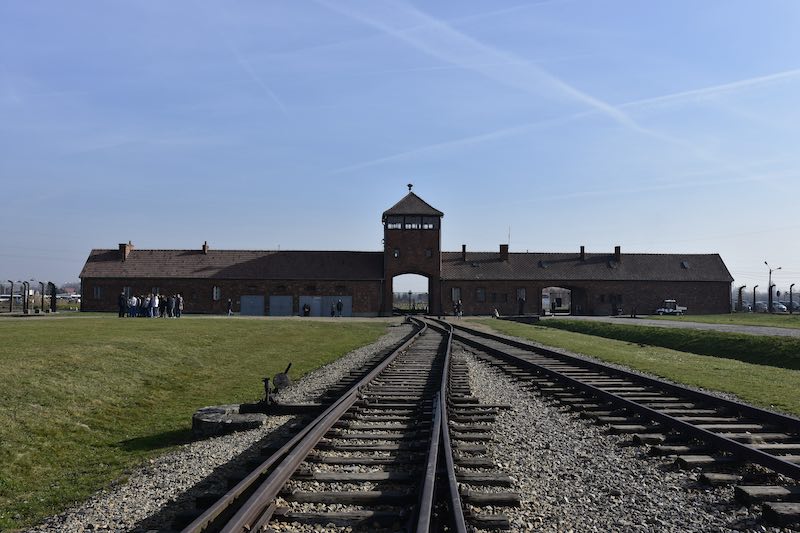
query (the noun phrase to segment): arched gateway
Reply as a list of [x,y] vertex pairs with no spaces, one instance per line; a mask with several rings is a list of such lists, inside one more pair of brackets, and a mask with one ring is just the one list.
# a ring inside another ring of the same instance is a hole
[[407,195],[392,207],[383,213],[382,220],[384,227],[384,279],[381,314],[388,315],[392,313],[393,290],[392,281],[395,276],[405,274],[417,274],[427,277],[430,312],[436,314],[441,313],[441,220],[444,214],[431,206],[411,191],[412,185],[408,184],[409,190]]

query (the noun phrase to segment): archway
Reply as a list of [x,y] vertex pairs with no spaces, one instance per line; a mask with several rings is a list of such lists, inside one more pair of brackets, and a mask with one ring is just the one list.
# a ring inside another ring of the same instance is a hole
[[569,315],[573,313],[573,304],[572,291],[568,288],[556,286],[542,288],[541,295],[541,304],[542,314],[559,315]]
[[394,313],[405,314],[425,314],[429,312],[430,281],[428,277],[416,274],[403,274],[392,277],[392,308]]

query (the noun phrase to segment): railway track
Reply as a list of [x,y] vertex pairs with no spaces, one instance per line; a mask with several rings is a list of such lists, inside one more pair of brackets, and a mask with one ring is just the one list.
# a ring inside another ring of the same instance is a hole
[[454,339],[473,349],[484,362],[501,369],[539,391],[581,412],[582,416],[607,424],[612,432],[630,435],[636,443],[649,445],[652,455],[672,456],[681,468],[699,468],[703,470],[702,480],[710,484],[734,484],[737,499],[746,504],[761,503],[764,519],[780,525],[800,525],[800,419],[757,408],[596,362],[564,354],[459,325],[454,325]]
[[[316,528],[380,531],[465,531],[468,523],[485,528],[508,528],[508,518],[493,511],[503,505],[519,505],[519,496],[503,488],[511,485],[511,479],[494,471],[493,462],[484,456],[485,446],[498,406],[481,406],[470,393],[464,363],[451,358],[452,332],[448,326],[429,327],[419,321],[419,331],[358,382],[315,419],[186,527],[185,532],[216,531],[312,531]],[[492,513],[480,512],[483,506],[492,506]]]

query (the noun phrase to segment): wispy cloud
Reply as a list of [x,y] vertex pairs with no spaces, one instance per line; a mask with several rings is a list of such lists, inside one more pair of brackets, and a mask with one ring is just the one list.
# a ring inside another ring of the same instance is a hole
[[[474,72],[509,87],[540,97],[547,96],[574,101],[597,111],[624,126],[643,133],[649,133],[622,111],[599,99],[575,87],[525,59],[482,42],[456,29],[452,26],[408,5],[396,3],[360,3],[358,8],[349,7],[343,2],[332,2],[328,0],[316,0],[323,6],[402,41],[421,52],[445,62]],[[388,14],[375,8],[379,6],[391,5],[393,9]]]
[[744,79],[728,83],[711,86],[628,102],[617,106],[624,109],[634,109],[645,108],[696,101],[714,97],[718,95],[770,84],[776,82],[800,77],[800,69],[792,69],[785,71],[762,76]]
[[526,134],[532,131],[565,123],[588,116],[590,112],[584,112],[571,115],[542,120],[494,130],[485,133],[463,137],[426,145],[409,150],[339,168],[332,171],[331,174],[341,174],[379,165],[386,163],[404,160],[449,149],[455,149],[514,136]]
[[247,59],[230,40],[223,36],[224,43],[233,56],[239,66],[247,75],[267,96],[278,108],[285,116],[288,116],[288,110],[284,103],[256,71]]

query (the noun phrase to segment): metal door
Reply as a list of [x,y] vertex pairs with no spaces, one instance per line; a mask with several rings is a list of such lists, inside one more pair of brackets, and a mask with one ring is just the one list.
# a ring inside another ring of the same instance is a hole
[[276,296],[274,295],[269,297],[269,316],[291,316],[293,312],[293,297],[290,295]]
[[240,315],[245,316],[264,316],[264,309],[265,297],[262,295],[244,295],[240,297]]
[[324,316],[330,316],[330,312],[332,305],[335,310],[337,302],[341,299],[343,305],[342,308],[341,316],[346,317],[352,316],[352,296],[324,296],[322,299],[322,308],[323,312],[328,313]]
[[302,314],[303,305],[308,304],[310,308],[310,316],[314,317],[325,316],[329,316],[329,312],[322,308],[322,296],[299,296],[299,306],[301,316]]

